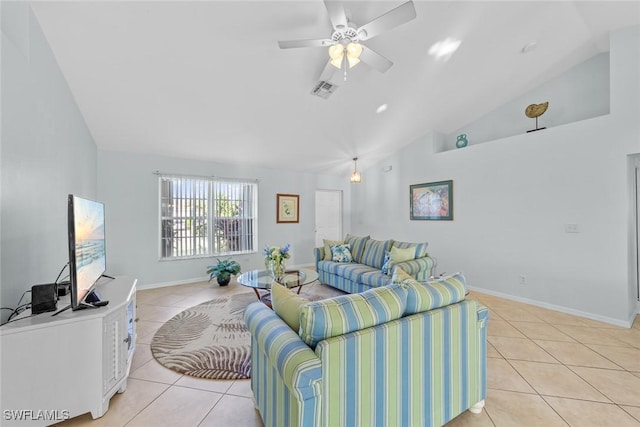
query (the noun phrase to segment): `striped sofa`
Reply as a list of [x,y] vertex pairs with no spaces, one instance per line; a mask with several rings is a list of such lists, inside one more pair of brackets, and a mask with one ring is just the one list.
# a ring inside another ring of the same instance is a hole
[[482,409],[486,393],[486,337],[488,309],[473,300],[465,298],[463,275],[450,276],[434,283],[419,283],[407,275],[396,280],[394,276],[393,284],[356,294],[349,294],[324,300],[308,302],[300,307],[300,330],[295,332],[273,311],[260,302],[251,303],[245,311],[244,319],[252,335],[252,366],[251,385],[256,406],[266,427],[380,427],[441,426],[468,409],[478,414]]
[[[349,293],[358,293],[373,288],[386,285],[390,282],[393,273],[397,267],[408,273],[419,281],[427,281],[431,275],[435,266],[435,260],[426,253],[427,243],[413,243],[390,240],[379,240],[371,239],[367,236],[361,237],[346,235],[344,242],[349,244],[354,261],[350,263],[332,261],[326,247],[314,248],[315,265],[318,273],[320,282],[331,286]],[[385,253],[390,251],[394,247],[404,249],[415,246],[415,259],[391,264],[388,273],[383,272],[382,268],[385,260]]]

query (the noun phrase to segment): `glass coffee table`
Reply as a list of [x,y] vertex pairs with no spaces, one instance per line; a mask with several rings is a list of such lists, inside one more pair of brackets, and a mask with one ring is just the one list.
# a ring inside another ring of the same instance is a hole
[[[267,270],[252,270],[241,274],[235,279],[242,285],[253,289],[259,301],[261,301],[271,308],[271,301],[270,294],[271,286],[274,280]],[[283,278],[279,283],[290,289],[297,288],[298,295],[303,286],[310,284],[318,280],[318,274],[315,270],[300,268],[302,269],[287,270]],[[261,294],[260,290],[265,291]]]

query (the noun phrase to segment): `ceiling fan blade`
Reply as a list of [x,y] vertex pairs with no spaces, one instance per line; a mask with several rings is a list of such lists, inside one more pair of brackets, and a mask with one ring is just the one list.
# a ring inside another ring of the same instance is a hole
[[329,14],[329,18],[333,27],[337,31],[344,31],[347,27],[347,18],[344,10],[343,3],[339,2],[324,0],[325,7],[327,8]]
[[278,41],[279,47],[282,49],[296,48],[309,47],[326,47],[330,46],[335,43],[329,39],[319,39],[315,40],[311,39],[312,40],[298,40]]
[[416,11],[413,1],[406,2],[366,24],[359,27],[357,30],[359,40],[366,40],[376,36],[383,32],[387,31],[411,20],[416,17]]
[[393,62],[372,50],[366,46],[362,45],[363,49],[359,59],[363,62],[382,73],[386,72],[393,64]]
[[326,64],[319,78],[320,81],[331,81],[331,80],[334,75],[335,71],[339,70],[331,64],[330,59]]

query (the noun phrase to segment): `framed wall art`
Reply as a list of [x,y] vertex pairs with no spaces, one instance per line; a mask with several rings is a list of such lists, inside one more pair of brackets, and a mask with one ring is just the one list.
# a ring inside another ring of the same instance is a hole
[[287,194],[277,194],[277,223],[299,223],[299,195]]
[[453,180],[410,185],[410,220],[453,220]]

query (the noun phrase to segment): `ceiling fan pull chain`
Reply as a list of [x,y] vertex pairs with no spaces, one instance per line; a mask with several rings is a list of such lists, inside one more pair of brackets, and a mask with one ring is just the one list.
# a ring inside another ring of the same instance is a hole
[[346,57],[343,62],[344,66],[344,81],[347,81],[347,62]]

